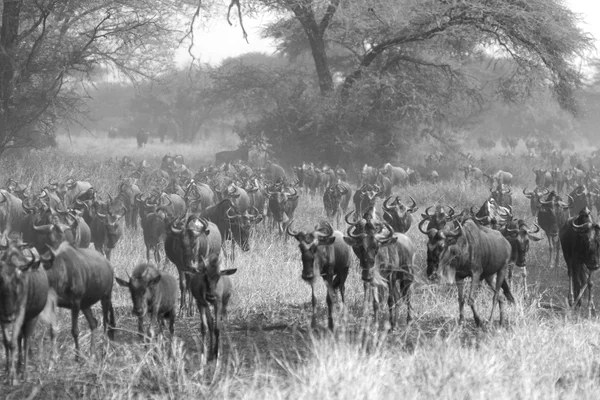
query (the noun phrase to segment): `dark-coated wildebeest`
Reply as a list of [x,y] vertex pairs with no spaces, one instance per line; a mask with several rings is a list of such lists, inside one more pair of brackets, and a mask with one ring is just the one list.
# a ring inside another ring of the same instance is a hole
[[299,195],[295,188],[290,188],[294,193],[288,192],[286,190],[276,191],[273,192],[267,189],[266,196],[268,199],[268,210],[274,221],[278,226],[279,234],[283,235],[291,219],[293,219],[293,215],[298,203]]
[[[185,272],[192,272],[197,270],[202,261],[200,257],[208,251],[211,254],[219,255],[222,243],[221,234],[218,227],[214,223],[207,220],[196,215],[189,215],[187,218],[174,220],[170,223],[168,228],[164,246],[166,257],[176,266],[179,275],[180,295],[180,313],[189,306],[187,297],[188,293],[188,282],[185,276]],[[191,306],[188,312],[192,313]]]
[[149,132],[141,130],[136,134],[136,139],[138,148],[142,148],[143,146],[147,144],[149,137]]
[[33,219],[32,226],[38,237],[34,241],[37,251],[45,251],[45,246],[51,246],[56,249],[63,241],[69,242],[72,246],[80,248],[88,248],[91,241],[91,230],[83,218],[71,212],[58,212],[49,216],[49,224],[38,226]]
[[217,195],[209,185],[204,183],[198,182],[192,179],[186,187],[184,195],[184,199],[190,212],[198,213],[218,202]]
[[175,277],[163,271],[156,269],[154,265],[145,263],[135,267],[128,281],[116,277],[116,282],[120,285],[128,288],[131,294],[133,309],[133,314],[138,317],[138,332],[141,339],[144,337],[144,318],[148,313],[149,317],[148,329],[145,335],[151,338],[154,337],[153,321],[157,322],[160,335],[163,335],[163,319],[169,321],[169,330],[172,340],[174,332],[175,312],[177,293],[177,283]]
[[353,202],[355,207],[355,211],[354,218],[359,219],[367,210],[375,205],[376,198],[380,192],[380,188],[376,185],[367,184],[363,184],[360,188],[356,190],[353,196]]
[[579,215],[580,211],[586,208],[592,206],[588,204],[588,195],[589,193],[585,185],[579,185],[568,195],[569,201],[570,210],[572,215]]
[[18,384],[17,369],[17,357],[23,361],[23,379],[27,381],[27,369],[30,337],[34,330],[40,313],[45,309],[48,298],[49,286],[45,270],[40,267],[40,258],[35,249],[30,250],[32,257],[27,258],[14,243],[9,243],[8,248],[2,252],[0,260],[0,324],[2,328],[6,358],[6,363],[8,384]]
[[150,253],[152,251],[156,265],[160,265],[161,258],[160,253],[160,247],[166,236],[166,224],[167,216],[165,212],[161,210],[156,211],[146,215],[144,219],[141,220],[141,226],[142,226],[144,242],[146,247],[146,251],[147,263],[150,263]]
[[501,231],[505,238],[507,239],[511,246],[511,254],[508,273],[507,277],[510,283],[512,281],[513,269],[513,265],[521,269],[525,293],[527,293],[527,268],[526,270],[527,261],[526,257],[529,250],[529,246],[530,240],[535,241],[539,241],[542,239],[535,235],[541,228],[535,223],[536,230],[531,232],[524,220],[513,220]]
[[[482,321],[475,308],[475,301],[480,281],[485,280],[494,291],[490,321],[491,321],[496,303],[499,303],[500,319],[500,325],[504,323],[504,300],[500,294],[500,288],[509,302],[514,302],[514,298],[510,290],[506,277],[511,254],[511,247],[509,243],[500,232],[477,224],[473,220],[468,220],[462,225],[457,221],[458,226],[454,231],[447,230],[440,233],[437,242],[428,244],[427,273],[429,279],[435,280],[439,277],[445,278],[449,284],[456,282],[458,290],[459,312],[459,323],[464,322],[464,279],[472,277],[467,303],[471,307],[476,325],[481,326]],[[492,286],[494,275],[496,279],[496,286]]]
[[[208,332],[209,338],[207,362],[218,358],[220,332],[223,326],[223,318],[227,318],[227,306],[232,293],[232,283],[229,276],[235,273],[238,269],[232,269],[220,270],[220,261],[218,255],[210,254],[204,259],[202,264],[198,270],[192,275],[190,282],[190,289],[196,301],[200,316],[200,328],[204,347],[206,347],[206,335]],[[211,313],[209,305],[213,305],[214,311],[214,321]]]
[[0,242],[6,244],[11,233],[17,233],[21,232],[23,223],[26,217],[26,213],[24,209],[22,200],[7,191],[3,189],[0,189]]
[[337,227],[339,224],[340,214],[345,214],[347,210],[348,205],[351,194],[351,190],[348,184],[342,183],[337,183],[328,186],[325,191],[323,197],[323,202],[326,215],[329,219],[336,219]]
[[68,242],[64,242],[55,250],[51,249],[48,257],[42,258],[50,286],[56,293],[58,307],[71,309],[72,334],[74,339],[76,351],[76,360],[80,358],[78,334],[79,335],[78,319],[80,311],[83,313],[90,327],[91,333],[91,355],[95,350],[95,331],[99,322],[93,317],[92,306],[100,300],[102,309],[104,329],[110,339],[114,339],[115,318],[112,303],[112,291],[114,275],[113,269],[109,261],[95,250],[74,248]]
[[284,168],[279,165],[274,163],[268,160],[265,165],[265,175],[267,179],[272,182],[283,182],[286,178],[286,174]]
[[95,249],[102,254],[110,261],[112,251],[120,239],[123,233],[122,219],[125,215],[125,209],[123,209],[121,213],[113,213],[109,210],[106,215],[97,210],[91,224],[91,236]]
[[393,166],[389,163],[387,163],[381,168],[381,173],[387,176],[390,180],[393,186],[405,186],[408,182],[408,175],[405,169],[401,167],[397,167]]
[[481,182],[483,179],[484,175],[481,169],[473,166],[471,165],[467,165],[461,168],[464,172],[465,180],[469,180],[476,182]]
[[546,188],[541,189],[536,187],[533,191],[527,191],[527,187],[522,191],[526,198],[530,199],[530,207],[532,216],[536,217],[538,212],[540,208],[540,204],[539,199],[543,196],[549,194],[549,190]]
[[420,214],[423,219],[428,221],[427,230],[434,229],[439,230],[444,228],[449,219],[453,218],[455,214],[455,209],[449,206],[450,211],[446,214],[444,207],[439,204],[435,206],[435,210],[434,214],[430,214],[429,211],[434,206],[427,207],[424,214]]
[[411,197],[410,197],[412,204],[410,207],[405,205],[401,202],[400,197],[396,196],[394,201],[390,202],[393,196],[389,196],[383,203],[382,207],[384,211],[383,217],[385,222],[386,222],[393,228],[395,232],[406,233],[410,228],[412,224],[412,214],[418,210],[415,200]]
[[494,230],[503,227],[512,217],[512,208],[500,206],[493,197],[485,201],[476,214],[475,214],[474,219],[479,225],[491,226]]
[[407,324],[412,320],[412,307],[410,301],[410,289],[414,279],[413,270],[415,259],[416,248],[408,236],[398,232],[394,233],[393,228],[387,224],[382,225],[368,214],[364,214],[363,218],[351,224],[344,239],[347,244],[351,246],[359,261],[365,294],[363,306],[363,315],[367,315],[368,305],[372,300],[375,324],[378,325],[379,293],[380,289],[387,287],[387,296],[389,311],[389,321],[392,331],[396,326],[398,307],[402,297],[407,303]]
[[535,174],[535,183],[537,187],[543,188],[547,188],[553,184],[553,180],[551,172],[546,170],[547,169],[532,169]]
[[114,209],[125,208],[125,215],[124,217],[126,226],[129,228],[137,229],[138,205],[135,197],[141,195],[141,191],[137,185],[137,179],[133,178],[126,178],[119,186],[119,192],[116,198],[111,203],[111,207]]
[[507,208],[512,206],[512,190],[507,185],[503,184],[498,184],[495,189],[490,190],[492,196],[496,201],[498,205]]
[[600,225],[593,222],[590,214],[590,210],[586,207],[576,216],[568,220],[560,229],[559,236],[568,273],[569,279],[569,304],[574,307],[581,307],[581,299],[587,288],[588,291],[588,313],[589,317],[595,310],[593,299],[593,285],[592,275],[600,266]]
[[236,162],[241,161],[248,164],[249,154],[249,147],[240,147],[235,150],[222,151],[215,154],[215,165],[219,166],[219,165],[227,163],[232,163]]
[[566,223],[569,218],[569,205],[563,202],[556,192],[552,191],[548,195],[545,200],[539,199],[540,208],[537,214],[537,224],[543,229],[547,236],[549,245],[549,258],[550,269],[558,265],[560,248],[559,235],[560,228]]
[[376,179],[379,174],[376,168],[365,164],[359,173],[359,183],[361,186],[366,185],[372,185],[376,183]]
[[311,327],[316,327],[316,312],[317,300],[315,294],[315,286],[319,277],[323,278],[327,288],[326,299],[328,307],[328,326],[331,331],[334,327],[333,310],[336,295],[335,290],[339,289],[342,301],[342,310],[345,299],[345,283],[351,263],[351,248],[344,242],[343,235],[340,231],[334,231],[329,222],[322,222],[311,232],[293,231],[290,224],[287,228],[287,234],[293,237],[299,242],[302,264],[302,279],[311,285],[311,298],[312,310]]
[[557,193],[561,193],[567,183],[567,178],[565,175],[565,173],[558,168],[555,168],[555,169],[551,171],[552,178],[555,186],[556,188]]

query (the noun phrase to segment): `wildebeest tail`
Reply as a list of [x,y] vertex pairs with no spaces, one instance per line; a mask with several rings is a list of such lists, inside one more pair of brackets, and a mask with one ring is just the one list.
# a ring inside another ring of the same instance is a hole
[[511,292],[511,290],[506,280],[503,281],[502,287],[503,293],[508,301],[512,303],[516,302]]

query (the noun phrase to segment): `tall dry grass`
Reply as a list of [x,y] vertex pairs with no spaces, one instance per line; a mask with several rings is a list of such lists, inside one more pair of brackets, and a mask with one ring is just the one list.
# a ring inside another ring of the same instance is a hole
[[[262,225],[254,232],[251,252],[243,253],[237,249],[235,262],[228,261],[226,266],[239,269],[233,278],[235,289],[223,335],[222,356],[218,364],[202,364],[198,316],[177,318],[174,339],[166,338],[145,346],[137,341],[128,290],[115,285],[113,297],[119,330],[113,343],[103,336],[95,357],[75,364],[69,312],[60,311],[59,357],[53,369],[49,369],[47,342],[41,349],[36,341],[29,382],[13,387],[1,386],[2,397],[18,399],[34,395],[46,399],[80,398],[95,399],[298,398],[380,399],[385,398],[528,398],[595,398],[600,388],[600,323],[565,308],[567,280],[563,262],[556,270],[547,269],[547,241],[532,243],[529,258],[529,289],[527,296],[518,277],[512,283],[517,303],[508,307],[509,327],[497,327],[498,314],[486,328],[475,328],[469,309],[465,326],[457,326],[458,310],[455,287],[429,284],[424,274],[426,240],[414,223],[408,234],[419,248],[413,292],[414,322],[406,326],[404,304],[400,312],[402,322],[395,333],[385,333],[386,307],[382,307],[382,320],[379,327],[364,328],[361,324],[363,292],[357,265],[353,266],[347,284],[345,315],[337,320],[341,328],[331,335],[326,329],[325,287],[318,287],[320,329],[310,330],[310,287],[300,280],[301,266],[295,240],[285,241]],[[156,168],[165,153],[182,153],[192,169],[211,160],[215,150],[208,145],[196,147],[153,144],[138,151],[133,140],[75,139],[72,146],[27,154],[20,158],[0,161],[0,182],[11,176],[20,181],[32,181],[37,190],[51,178],[62,179],[69,175],[89,180],[99,189],[114,193],[122,172],[114,160],[128,154],[136,161],[145,158]],[[465,183],[457,172],[452,180],[435,185],[427,184],[395,190],[403,198],[414,197],[422,210],[436,202],[462,207],[481,204],[489,194],[487,187]],[[140,231],[128,231],[112,254],[115,274],[122,277],[146,256]],[[294,227],[308,229],[325,217],[321,199],[302,195]],[[505,167],[516,175],[519,187],[532,179],[531,166],[517,158]],[[482,287],[475,303],[484,317],[491,312],[491,291]],[[530,220],[528,201],[515,189],[515,213]],[[84,318],[79,321],[82,348],[88,353],[91,335]],[[504,158],[491,158],[488,163],[505,166]],[[161,266],[175,275],[175,268],[167,263]],[[38,326],[38,338],[46,329]],[[0,382],[7,377],[2,369]],[[102,314],[95,308],[96,318]]]

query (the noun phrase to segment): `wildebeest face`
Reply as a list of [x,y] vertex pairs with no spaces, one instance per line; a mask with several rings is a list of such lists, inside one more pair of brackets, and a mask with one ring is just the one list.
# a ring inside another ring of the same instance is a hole
[[445,245],[445,237],[444,233],[440,230],[435,229],[431,229],[428,235],[429,239],[427,245],[427,267],[426,271],[427,275],[430,280],[435,280],[438,278],[437,273],[439,266],[440,255]]
[[129,281],[125,281],[116,277],[117,284],[126,287],[130,290],[133,306],[133,313],[137,316],[143,316],[147,313],[148,297],[153,287],[161,280],[161,274],[151,274],[150,269],[145,269],[140,275],[131,277]]
[[203,268],[206,288],[206,300],[210,302],[215,301],[218,294],[218,284],[221,276],[234,274],[237,270],[236,268],[224,270],[220,270],[220,261],[218,255],[211,254],[207,260],[205,260],[205,268]]
[[5,323],[10,323],[15,320],[19,312],[21,303],[24,301],[24,295],[26,290],[25,285],[27,284],[26,271],[31,265],[24,258],[21,252],[15,248],[10,247],[2,257],[0,261],[0,322]]
[[[348,236],[344,236],[344,240],[352,247],[354,252],[360,261],[362,281],[371,282],[375,279],[375,268],[377,265],[377,258],[380,248],[386,246],[391,245],[397,241],[397,238],[393,236],[393,229],[387,224],[385,224],[388,234],[380,234],[378,227],[369,222],[354,228],[355,232],[352,231],[353,227],[347,230]],[[358,235],[355,231],[359,231]]]

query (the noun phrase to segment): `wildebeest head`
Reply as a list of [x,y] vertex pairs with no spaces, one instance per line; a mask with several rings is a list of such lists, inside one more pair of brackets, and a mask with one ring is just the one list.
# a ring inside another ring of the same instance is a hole
[[115,278],[118,284],[128,288],[131,295],[133,306],[133,313],[137,316],[144,316],[147,311],[147,300],[150,293],[161,278],[160,274],[153,265],[144,263],[139,265],[134,269],[132,274],[128,281],[123,280],[117,277]]
[[39,255],[35,249],[31,249],[25,250],[31,254],[27,256],[20,250],[22,246],[18,246],[14,243],[9,243],[8,248],[4,249],[0,259],[0,322],[5,323],[12,323],[16,318],[21,308],[25,306],[24,301],[26,301],[25,295],[28,276],[26,271],[31,268],[35,269],[39,267],[40,260]]
[[286,230],[287,234],[295,238],[299,243],[303,268],[301,276],[303,280],[309,281],[315,278],[315,261],[319,267],[326,264],[327,253],[320,245],[332,245],[335,241],[334,232],[332,226],[327,222],[321,222],[320,226],[315,227],[315,231],[306,233],[303,231],[293,231],[291,228],[292,223],[289,224]]
[[573,214],[579,214],[584,208],[588,207],[588,191],[585,185],[580,185],[574,189],[568,196],[569,200],[569,205]]
[[491,190],[491,195],[496,201],[498,205],[503,207],[507,207],[512,205],[512,192],[510,188],[506,185],[500,182],[496,187],[496,188]]
[[256,207],[252,207],[241,214],[233,207],[231,207],[227,210],[226,215],[230,223],[232,238],[242,249],[244,251],[250,251],[249,238],[252,226],[262,221],[262,216]]
[[[388,246],[396,243],[397,239],[394,235],[393,228],[386,223],[382,225],[373,219],[362,219],[353,223],[347,230],[347,235],[343,237],[345,242],[352,247],[354,252],[360,261],[362,280],[366,282],[372,282],[378,278],[375,270],[376,266],[377,256],[381,247]],[[385,227],[385,234],[383,227]]]
[[[445,230],[445,224],[440,228],[433,227],[423,228],[424,223],[428,221],[428,219],[423,219],[418,226],[420,231],[428,237],[427,250],[427,267],[426,272],[429,279],[433,280],[437,279],[437,267],[438,269],[440,255],[444,247],[446,237],[444,232]],[[431,221],[429,221],[429,225],[431,225]]]
[[121,212],[114,213],[109,210],[106,214],[101,213],[100,211],[96,211],[96,215],[99,220],[103,222],[105,227],[106,231],[107,242],[106,243],[108,248],[114,248],[114,247],[120,238],[123,232],[123,229],[121,223],[126,213],[126,210],[123,206]]
[[342,197],[347,193],[348,193],[348,189],[343,185],[336,183],[337,184],[332,184],[327,187],[323,196],[323,199],[328,218],[336,214]]
[[499,226],[505,225],[512,217],[512,206],[504,207],[498,205],[494,198],[486,200],[475,215],[474,219],[479,225],[490,226],[495,229]]
[[592,222],[589,208],[587,207],[583,208],[577,217],[571,220],[572,228],[578,234],[578,239],[582,241],[583,246],[578,247],[584,249],[583,254],[578,255],[583,261],[588,269],[592,271],[598,269],[600,266],[600,225]]
[[454,216],[455,212],[453,207],[449,206],[450,211],[446,214],[444,207],[439,204],[435,206],[435,212],[432,214],[429,212],[433,206],[428,207],[425,211],[425,213],[421,215],[423,219],[429,221],[428,225],[426,229],[429,230],[434,228],[439,230],[444,228],[448,220]]
[[513,221],[505,227],[504,235],[511,245],[512,251],[511,260],[514,260],[517,267],[522,267],[526,266],[526,257],[529,247],[530,240],[539,241],[543,239],[535,235],[541,228],[535,223],[536,231],[531,232],[524,220]]
[[[168,232],[179,240],[181,247],[181,257],[185,268],[189,271],[197,271],[201,260],[200,250],[201,240],[207,241],[206,236],[210,233],[208,220],[199,217],[195,215],[190,215],[187,219],[183,221],[176,219],[169,224]],[[209,247],[207,242],[207,256],[209,251]]]
[[428,261],[428,275],[429,279],[434,280],[441,278],[450,283],[454,283],[455,279],[455,274],[463,256],[468,252],[463,233],[463,228],[460,222],[454,221],[457,226],[454,230],[448,230],[442,233],[443,240],[436,245],[439,250],[438,257],[438,261],[430,270]]
[[405,233],[410,227],[412,223],[412,213],[416,212],[418,208],[414,199],[410,197],[412,204],[411,206],[407,206],[402,203],[399,196],[396,196],[394,201],[390,202],[392,195],[383,202],[383,207],[384,213],[383,218],[388,223],[398,232]]
[[541,189],[537,188],[533,191],[527,191],[527,188],[523,189],[523,193],[530,201],[530,208],[533,216],[536,216],[540,208],[539,199],[543,196],[548,194],[549,190],[546,188]]
[[237,270],[237,268],[222,270],[220,268],[220,260],[218,255],[214,254],[210,254],[207,258],[203,259],[204,268],[200,271],[204,276],[206,288],[207,289],[205,295],[208,302],[214,302],[217,296],[218,284],[221,276],[234,274]]
[[269,208],[271,211],[275,220],[279,222],[283,221],[286,207],[286,205],[289,201],[293,201],[297,199],[299,195],[295,187],[290,189],[294,192],[289,194],[284,191],[271,191],[267,188],[266,195],[269,200]]

